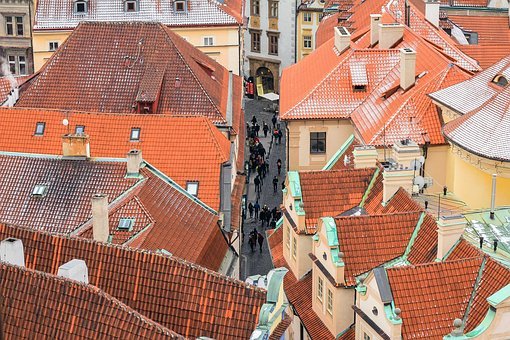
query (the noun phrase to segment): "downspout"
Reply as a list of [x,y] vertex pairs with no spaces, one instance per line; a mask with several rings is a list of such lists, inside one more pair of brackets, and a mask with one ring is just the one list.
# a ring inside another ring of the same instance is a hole
[[34,22],[32,22],[32,5],[31,7],[32,0],[29,0],[28,2],[29,16],[29,20],[30,24],[29,28],[30,38],[30,47],[32,56],[31,61],[29,72],[33,73],[35,71],[34,66],[34,61],[35,59],[33,47],[33,36],[32,27],[34,23],[35,25],[35,13],[34,16]]
[[294,5],[296,9],[295,15],[294,26],[295,41],[294,50],[294,64],[296,63],[297,59],[297,48],[298,44],[297,39],[297,22],[299,6],[297,4],[297,0],[295,0],[295,4]]
[[290,141],[290,132],[287,124],[285,124],[286,136],[286,153],[287,151],[286,158],[286,170],[289,171],[289,159],[290,157],[289,158],[290,147],[289,149]]

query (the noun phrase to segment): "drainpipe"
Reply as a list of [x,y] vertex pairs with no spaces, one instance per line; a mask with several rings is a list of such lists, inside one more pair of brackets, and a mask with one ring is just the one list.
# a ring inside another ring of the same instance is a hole
[[490,219],[493,220],[494,220],[495,216],[495,208],[496,190],[496,182],[497,174],[493,174],[492,177],[492,185],[491,202]]
[[286,170],[288,173],[289,169],[289,155],[290,147],[289,149],[290,141],[290,132],[288,127],[286,123],[285,125],[286,135]]

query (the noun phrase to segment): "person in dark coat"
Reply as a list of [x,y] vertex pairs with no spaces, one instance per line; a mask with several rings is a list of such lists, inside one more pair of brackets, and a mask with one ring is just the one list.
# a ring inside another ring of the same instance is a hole
[[250,202],[248,206],[250,220],[251,219],[253,218],[253,212],[254,208],[252,202]]
[[273,188],[275,195],[277,192],[278,180],[277,176],[274,176],[273,181]]
[[251,120],[253,126],[255,126],[255,125],[257,122],[257,120],[255,116],[253,116]]
[[274,114],[272,118],[272,120],[273,128],[277,127],[276,126],[277,120],[276,114]]
[[260,252],[262,252],[262,247],[264,239],[264,236],[260,233],[258,231],[257,236],[257,238],[260,249]]
[[282,163],[281,159],[279,159],[278,158],[277,163],[278,176],[280,176],[281,173]]
[[258,202],[257,200],[254,206],[255,219],[258,219],[259,215],[260,206]]
[[263,128],[264,136],[266,139],[268,134],[269,128],[269,127],[264,121],[263,123]]

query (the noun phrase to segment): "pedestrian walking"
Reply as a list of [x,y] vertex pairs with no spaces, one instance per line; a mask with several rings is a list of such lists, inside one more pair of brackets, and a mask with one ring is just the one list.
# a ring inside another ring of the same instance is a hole
[[257,124],[257,120],[254,114],[251,120],[253,126],[255,126],[256,122]]
[[275,128],[273,132],[273,135],[276,146],[278,143],[278,129]]
[[278,176],[280,176],[281,172],[282,163],[281,159],[278,159],[277,162]]
[[277,218],[277,207],[274,207],[271,211],[271,215],[274,220],[278,219]]
[[273,189],[275,194],[277,193],[278,179],[278,177],[276,176],[274,176],[273,181]]
[[253,218],[253,212],[254,208],[252,202],[250,202],[248,206],[250,220],[251,219]]
[[266,213],[264,209],[260,212],[259,217],[260,215],[260,219],[262,223],[261,227],[264,228],[264,224],[266,220]]
[[267,138],[267,135],[269,130],[269,126],[264,122],[263,123],[263,127],[264,137]]
[[259,137],[260,126],[259,124],[255,124],[255,131],[256,137]]
[[278,129],[278,144],[281,144],[281,139],[283,135],[283,133],[281,129]]
[[259,193],[261,188],[261,182],[259,176],[257,175],[254,180],[255,188],[256,192]]
[[257,200],[254,206],[254,211],[256,221],[257,220],[259,216],[260,205],[259,204]]
[[276,114],[274,114],[272,118],[273,130],[276,126],[277,120]]
[[271,212],[268,210],[267,210],[264,217],[265,217],[266,225],[268,227],[269,227],[269,223],[271,219]]
[[264,239],[264,237],[259,231],[257,234],[257,238],[260,249],[261,254],[262,252],[262,247]]

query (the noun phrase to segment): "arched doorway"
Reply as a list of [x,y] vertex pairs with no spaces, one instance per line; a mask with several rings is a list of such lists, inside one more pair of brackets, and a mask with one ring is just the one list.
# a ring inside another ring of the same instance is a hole
[[256,81],[257,89],[258,93],[261,85],[264,93],[259,93],[259,95],[266,93],[274,92],[274,79],[273,74],[271,70],[265,67],[259,67],[256,72]]

